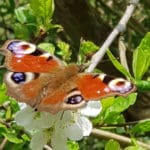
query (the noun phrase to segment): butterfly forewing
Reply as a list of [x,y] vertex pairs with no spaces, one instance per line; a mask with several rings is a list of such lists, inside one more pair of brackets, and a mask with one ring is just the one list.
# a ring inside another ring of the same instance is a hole
[[43,73],[50,72],[54,69],[59,66],[63,66],[62,62],[53,55],[45,51],[38,48],[33,44],[24,41],[18,40],[10,40],[12,41],[7,41],[1,49],[5,55],[6,58],[4,59],[6,60],[5,64],[8,70],[14,71],[17,72],[30,72]]

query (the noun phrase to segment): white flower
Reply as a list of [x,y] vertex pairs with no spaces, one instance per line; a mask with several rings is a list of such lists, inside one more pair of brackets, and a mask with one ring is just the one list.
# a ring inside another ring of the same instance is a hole
[[42,131],[40,131],[36,133],[33,135],[30,145],[30,147],[34,150],[42,150],[44,145],[46,145],[48,141],[49,137],[47,133]]
[[50,128],[53,124],[54,120],[54,116],[51,114],[46,112],[40,113],[35,111],[29,106],[27,106],[27,107],[18,112],[15,117],[15,122],[16,120],[17,124],[22,126],[27,130],[42,130],[48,128]]
[[69,139],[75,141],[81,140],[84,136],[89,136],[92,130],[92,124],[86,116],[96,117],[100,112],[101,110],[101,104],[98,102],[89,102],[86,107],[81,109],[77,111],[71,111],[69,110],[65,111],[61,111],[54,115],[51,114],[46,112],[37,112],[33,110],[30,106],[28,106],[16,114],[15,120],[17,124],[22,126],[28,131],[31,133],[32,137],[30,145],[31,149],[35,150],[42,150],[43,147],[46,143],[51,142],[51,144],[54,150],[67,150],[67,140]]
[[95,117],[101,112],[102,108],[102,106],[100,102],[98,101],[89,101],[86,106],[80,109],[79,110],[80,113],[85,116],[91,117]]

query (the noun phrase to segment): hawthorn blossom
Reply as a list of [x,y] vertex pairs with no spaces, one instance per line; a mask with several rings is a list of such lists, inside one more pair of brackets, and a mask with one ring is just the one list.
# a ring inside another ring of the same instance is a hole
[[42,150],[45,144],[50,143],[51,143],[52,148],[55,150],[67,150],[67,140],[79,141],[80,140],[85,136],[89,136],[92,130],[92,124],[88,118],[86,116],[90,117],[94,117],[98,115],[102,109],[101,104],[100,102],[90,101],[87,105],[87,106],[83,108],[76,111],[66,110],[68,111],[61,111],[54,115],[47,112],[40,112],[34,111],[34,109],[29,106],[27,106],[20,111],[16,114],[15,120],[17,124],[24,127],[27,131],[31,133],[32,137],[30,145],[30,148],[34,150]]

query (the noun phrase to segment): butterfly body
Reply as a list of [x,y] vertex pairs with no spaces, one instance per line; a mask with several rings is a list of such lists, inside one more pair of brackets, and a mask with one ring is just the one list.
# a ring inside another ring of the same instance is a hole
[[47,52],[38,48],[34,45],[30,43],[18,40],[13,40],[5,43],[2,48],[5,55],[6,65],[9,71],[5,74],[4,81],[7,87],[8,93],[11,97],[13,97],[19,101],[24,102],[41,111],[46,111],[52,113],[56,113],[61,110],[76,109],[84,106],[90,100],[98,100],[104,97],[116,95],[126,95],[130,93],[135,90],[135,86],[132,83],[121,78],[113,78],[107,75],[103,74],[84,73],[80,72],[80,68],[75,64],[71,64],[65,67],[62,62],[54,56]]

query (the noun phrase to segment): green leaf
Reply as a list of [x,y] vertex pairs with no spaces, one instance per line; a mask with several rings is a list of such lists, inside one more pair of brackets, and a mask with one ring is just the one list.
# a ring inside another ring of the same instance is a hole
[[133,54],[133,60],[132,64],[134,75],[136,79],[140,80],[148,69],[150,65],[150,32],[148,32],[143,39],[140,44],[136,49]]
[[20,109],[20,107],[17,101],[10,97],[9,100],[10,100],[10,104],[12,113],[15,113],[19,111]]
[[136,87],[137,87],[139,91],[150,91],[150,81],[147,81],[141,80],[139,81],[135,81]]
[[49,24],[53,14],[54,10],[54,0],[30,0],[30,5],[34,13],[37,18],[37,19],[42,20],[39,22],[42,22],[44,26],[47,26]]
[[30,142],[30,139],[28,135],[26,134],[24,134],[21,136],[24,141],[26,141]]
[[80,44],[79,55],[79,62],[82,63],[83,63],[86,58],[86,57],[90,56],[100,48],[92,42],[90,41],[84,41]]
[[64,61],[69,61],[71,57],[72,52],[70,50],[70,45],[64,42],[60,41],[58,41],[57,46],[58,46],[60,50],[57,54],[61,56],[62,57]]
[[14,143],[18,144],[23,142],[23,140],[16,137],[16,135],[11,133],[4,133],[3,136],[9,141],[13,143]]
[[17,18],[17,19],[21,24],[22,22],[22,24],[27,22],[27,20],[26,16],[24,12],[25,8],[24,7],[20,7],[16,9],[15,10],[15,14]]
[[109,107],[114,103],[115,99],[114,97],[106,97],[108,98],[103,98],[101,102],[102,102],[102,108],[105,109]]
[[17,22],[14,26],[15,37],[19,39],[29,40],[30,38],[30,32],[27,27],[28,26],[18,23]]
[[12,114],[11,113],[11,107],[9,106],[8,105],[7,109],[5,117],[6,116],[5,118],[7,119],[11,119]]
[[52,54],[54,54],[55,50],[55,46],[53,44],[49,43],[42,43],[38,45],[38,47]]
[[150,132],[150,120],[145,120],[147,121],[142,121],[137,124],[132,128],[132,132],[135,133],[141,133],[146,132]]
[[97,45],[90,41],[83,41],[80,46],[80,53],[82,54],[86,54],[84,55],[94,52],[96,52],[99,48]]
[[77,142],[73,141],[68,141],[67,144],[69,150],[79,150],[79,144]]
[[35,15],[34,17],[32,10],[31,9],[28,5],[24,7],[20,7],[16,9],[15,10],[15,14],[17,18],[17,19],[21,24],[25,24],[25,23],[30,26],[36,26],[36,20]]
[[116,141],[111,139],[111,140],[108,141],[105,147],[105,150],[120,150],[120,144]]
[[132,80],[134,80],[131,75],[120,63],[115,57],[115,55],[114,57],[110,50],[107,50],[107,54],[109,58],[113,64],[116,68],[117,69],[128,78]]
[[0,105],[4,103],[4,102],[8,100],[8,97],[6,93],[6,88],[4,84],[0,85]]
[[[8,132],[8,130],[6,126],[5,125],[0,123],[0,135],[2,135],[4,133]],[[1,122],[2,122],[2,121],[1,120]]]
[[133,93],[129,95],[127,95],[129,96],[125,98],[123,97],[117,97],[112,105],[105,110],[104,117],[104,121],[107,123],[112,123],[114,120],[112,119],[118,120],[122,119],[119,117],[122,117],[118,115],[129,107],[129,106],[134,104],[136,100],[137,94],[138,93]]

